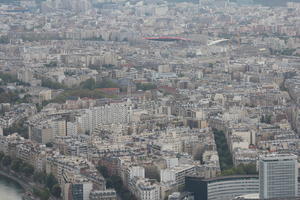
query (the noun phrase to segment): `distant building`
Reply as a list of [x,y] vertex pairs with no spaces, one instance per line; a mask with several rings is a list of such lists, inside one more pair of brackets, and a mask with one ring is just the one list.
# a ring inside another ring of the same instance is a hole
[[113,189],[108,189],[106,190],[97,190],[91,191],[89,198],[89,200],[117,200],[117,194],[115,190]]
[[278,154],[269,154],[271,155],[261,156],[259,160],[259,173],[260,183],[259,196],[264,199],[277,198],[294,197],[298,195],[298,179],[297,181],[298,173],[298,164],[296,155]]
[[157,182],[156,180],[140,178],[139,177],[135,177],[132,181],[133,188],[131,188],[131,192],[140,200],[160,200],[160,186]]
[[194,196],[190,193],[186,192],[182,193],[178,192],[173,192],[172,194],[168,196],[168,200],[194,200]]
[[89,200],[89,196],[92,189],[93,185],[90,181],[84,180],[77,180],[69,183],[65,183],[64,186],[64,200]]
[[196,169],[194,165],[190,165],[186,164],[188,165],[183,165],[165,169],[161,170],[160,175],[161,181],[162,183],[166,183],[175,182],[179,188],[185,185],[185,177],[194,173]]
[[47,101],[52,99],[52,91],[50,90],[44,90],[40,92],[39,95],[39,100],[40,102]]
[[17,76],[18,80],[23,81],[21,82],[29,83],[31,82],[33,78],[33,74],[31,70],[27,69],[22,69],[21,71],[17,73]]

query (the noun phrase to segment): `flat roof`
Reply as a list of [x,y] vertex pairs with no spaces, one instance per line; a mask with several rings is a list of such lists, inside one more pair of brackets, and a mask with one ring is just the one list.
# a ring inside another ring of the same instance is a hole
[[273,153],[275,154],[270,154],[262,155],[258,158],[260,158],[260,160],[267,161],[272,161],[287,160],[297,160],[297,156],[293,154],[277,154]]
[[211,178],[205,179],[204,177],[189,175],[191,176],[186,176],[189,177],[194,178],[198,178],[202,181],[206,182],[217,181],[233,180],[236,179],[257,179],[260,177],[257,175],[238,175],[226,176],[222,176]]

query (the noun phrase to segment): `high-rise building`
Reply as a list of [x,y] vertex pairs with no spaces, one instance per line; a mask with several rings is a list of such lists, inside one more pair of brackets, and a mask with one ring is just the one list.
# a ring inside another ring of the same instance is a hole
[[87,131],[92,132],[96,128],[104,124],[122,124],[130,122],[132,117],[131,100],[126,100],[128,101],[114,102],[113,102],[109,104],[104,104],[103,106],[95,107],[94,107],[90,109],[86,109],[86,113],[78,117],[77,118],[77,122],[78,122],[82,132],[86,132]]
[[265,155],[260,157],[259,162],[259,177],[260,185],[259,194],[260,198],[265,199],[276,198],[293,197],[297,196],[298,192],[298,180],[297,182],[298,174],[298,164],[296,155],[282,154],[271,154]]

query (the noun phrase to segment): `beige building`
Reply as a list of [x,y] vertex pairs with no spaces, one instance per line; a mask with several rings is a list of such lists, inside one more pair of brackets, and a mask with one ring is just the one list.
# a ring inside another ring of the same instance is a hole
[[50,90],[44,90],[40,92],[39,95],[39,100],[40,102],[47,101],[52,99],[52,91]]

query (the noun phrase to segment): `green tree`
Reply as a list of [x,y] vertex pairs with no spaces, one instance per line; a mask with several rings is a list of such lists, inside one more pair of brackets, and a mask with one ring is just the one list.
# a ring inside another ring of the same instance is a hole
[[49,142],[47,144],[46,142],[46,147],[52,148],[53,147],[53,143]]
[[96,88],[120,88],[120,86],[116,83],[111,80],[107,79],[105,79],[101,81],[97,81],[96,84]]
[[109,178],[107,179],[106,180],[106,187],[109,188],[114,188],[114,185],[111,179]]
[[136,84],[137,90],[143,90],[143,91],[155,89],[158,87],[154,84],[150,83],[140,84],[142,83],[138,83]]
[[3,81],[6,83],[9,83],[18,82],[18,80],[16,75],[8,74],[9,73],[4,73],[0,72],[0,77],[2,80]]
[[251,164],[241,164],[236,167],[233,167],[229,169],[227,169],[223,171],[222,171],[221,175],[223,176],[236,175],[253,175],[258,174],[257,170],[256,169],[256,165],[253,163],[249,163]]
[[37,196],[42,200],[48,200],[50,197],[50,193],[48,189],[41,189],[35,188],[33,189],[33,193],[36,197]]
[[123,185],[123,183],[121,177],[115,175],[114,174],[111,178],[113,185],[116,190],[116,191],[120,191],[122,189]]
[[51,189],[51,194],[54,196],[58,198],[61,197],[61,189],[59,185],[57,184],[55,184]]
[[28,138],[28,127],[27,127],[25,122],[26,120],[26,118],[23,119],[18,121],[13,124],[12,125],[11,127],[3,129],[4,135],[11,135],[9,134],[17,133],[21,135],[22,137],[27,138]]
[[42,78],[42,87],[46,87],[52,89],[64,89],[67,87],[62,84],[57,82],[55,82],[50,79],[46,78]]
[[249,163],[251,164],[244,165],[244,169],[247,175],[248,174],[257,174],[258,172],[257,171],[256,164],[254,163]]
[[107,168],[103,166],[98,166],[97,169],[101,174],[105,174],[102,176],[106,177],[106,187],[109,188],[114,188],[121,197],[121,199],[126,200],[136,200],[136,199],[130,192],[123,184],[121,177],[116,175],[109,176]]
[[11,169],[15,171],[16,172],[20,172],[21,169],[23,164],[23,161],[19,159],[15,159],[12,161],[11,168]]
[[45,172],[35,172],[33,176],[33,180],[36,182],[40,183],[41,184],[45,184],[47,175]]
[[52,68],[57,67],[58,63],[55,61],[51,61],[50,63],[46,64],[44,64],[45,67]]
[[232,168],[233,165],[232,156],[229,149],[226,138],[224,132],[216,129],[213,130],[213,131],[216,144],[217,148],[217,150],[219,157],[220,166],[222,171],[228,169]]
[[2,160],[2,164],[7,167],[8,166],[11,164],[12,160],[10,156],[6,155],[5,155]]
[[94,79],[93,78],[89,78],[91,79],[88,79],[82,83],[81,84],[81,88],[83,89],[87,89],[91,90],[95,89],[96,83]]
[[0,152],[0,160],[1,162],[4,157],[6,155],[2,152]]
[[146,167],[145,170],[145,177],[151,179],[156,179],[159,183],[160,179],[160,175],[158,170],[156,166],[148,166],[150,167]]
[[22,170],[24,174],[26,177],[31,177],[29,176],[33,175],[34,171],[34,167],[28,164],[24,164],[22,168]]
[[270,115],[262,115],[260,121],[262,123],[271,124],[271,120],[272,116]]
[[104,178],[108,178],[109,176],[108,170],[107,167],[103,166],[98,166],[97,169],[102,175]]
[[[0,44],[8,44],[10,41],[8,36],[1,36],[0,39]],[[7,0],[0,0],[0,3],[4,1],[9,1]]]
[[50,174],[46,176],[46,184],[47,188],[51,189],[55,184],[58,184],[58,182],[54,176],[53,174]]

